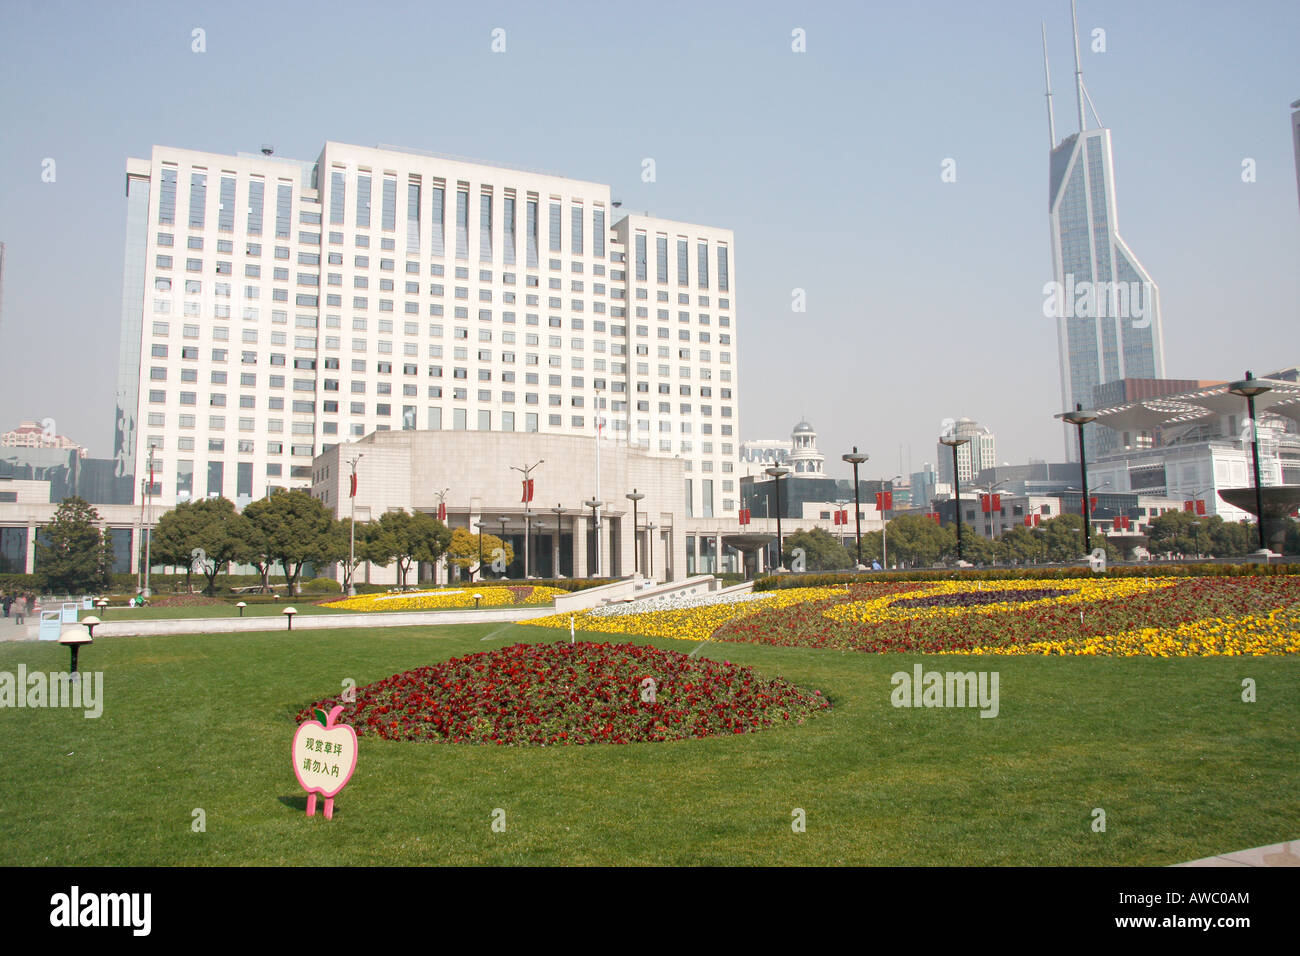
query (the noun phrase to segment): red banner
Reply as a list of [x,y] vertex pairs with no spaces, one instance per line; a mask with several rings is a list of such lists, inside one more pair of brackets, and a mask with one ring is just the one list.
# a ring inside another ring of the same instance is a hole
[[926,513],[926,517],[932,519],[936,524],[941,523],[941,518],[940,513],[936,512],[930,512]]
[[533,501],[534,483],[534,479],[527,479],[522,482],[523,488],[523,495],[520,502],[527,503]]
[[350,493],[349,497],[355,497],[357,492],[357,477],[354,471],[350,477]]
[[1197,499],[1195,506],[1195,513],[1202,516],[1206,514],[1206,501]]
[[876,506],[878,511],[888,511],[892,510],[892,492],[888,491],[876,492]]
[[981,495],[981,506],[984,513],[1000,512],[1001,508],[1000,499],[1000,494],[994,494],[990,495]]
[[1189,513],[1193,511],[1195,503],[1192,499],[1184,500],[1184,511]]
[[438,519],[445,522],[447,518],[447,510],[445,502],[440,502],[438,509]]
[[741,509],[739,512],[739,524],[743,526],[750,523],[750,516],[751,514],[750,509]]

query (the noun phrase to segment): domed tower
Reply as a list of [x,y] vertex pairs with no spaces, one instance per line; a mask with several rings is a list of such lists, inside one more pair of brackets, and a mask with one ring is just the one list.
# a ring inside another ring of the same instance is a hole
[[817,449],[815,429],[807,421],[801,421],[794,428],[792,434],[793,449],[787,462],[795,475],[823,476],[825,458]]

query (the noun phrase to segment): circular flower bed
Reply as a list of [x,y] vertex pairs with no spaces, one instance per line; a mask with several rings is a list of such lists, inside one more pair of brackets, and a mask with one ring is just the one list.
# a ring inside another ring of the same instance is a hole
[[754,732],[769,727],[800,722],[832,705],[818,690],[808,693],[781,678],[765,679],[748,668],[639,644],[563,643],[520,644],[407,671],[355,690],[355,702],[332,698],[311,704],[298,714],[298,721],[309,720],[314,710],[344,706],[339,722],[351,724],[360,736],[374,735],[385,739],[511,745],[626,743],[672,740]]

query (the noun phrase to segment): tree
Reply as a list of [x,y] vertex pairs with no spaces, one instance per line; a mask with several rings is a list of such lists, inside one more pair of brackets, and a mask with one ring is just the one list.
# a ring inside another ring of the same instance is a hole
[[100,590],[109,587],[113,562],[112,537],[98,528],[100,517],[96,509],[79,497],[73,496],[63,500],[58,506],[50,523],[43,528],[43,533],[36,542],[36,565],[44,586],[48,591],[71,593]]
[[334,520],[323,504],[303,489],[291,489],[253,502],[245,507],[243,515],[252,525],[241,530],[240,536],[244,543],[242,550],[246,556],[251,549],[257,552],[260,566],[265,566],[264,579],[269,575],[269,566],[279,562],[285,576],[290,595],[297,594],[297,583],[306,562],[322,563],[330,560],[334,545],[333,534]]
[[353,522],[350,517],[338,519],[334,524],[331,533],[333,541],[331,549],[332,555],[329,559],[339,564],[343,574],[342,588],[345,593],[351,588],[356,568],[363,562],[371,560],[370,522],[357,522],[354,539],[352,533]]
[[433,562],[438,560],[450,544],[452,533],[441,521],[424,512],[409,513],[402,510],[385,512],[373,526],[370,538],[371,559],[382,566],[396,561],[399,586],[405,586],[407,574],[412,563],[420,561]]
[[1083,520],[1081,516],[1069,514],[1052,517],[1042,523],[1035,531],[1043,544],[1045,558],[1051,562],[1061,563],[1074,561],[1083,557]]
[[809,571],[823,571],[845,569],[853,566],[853,560],[838,540],[822,528],[814,528],[807,531],[800,529],[784,538],[783,563],[788,567],[792,567],[795,548],[801,548],[804,552],[805,569]]
[[186,557],[187,571],[195,562],[208,581],[204,591],[211,596],[216,593],[216,578],[229,562],[237,560],[244,549],[240,531],[241,526],[233,502],[223,497],[196,500],[189,508],[194,522],[190,553]]
[[[996,547],[993,541],[985,537],[968,524],[963,524],[961,536],[962,550],[962,560],[973,564],[986,565],[994,563],[996,556]],[[952,555],[955,559],[955,543]]]
[[[165,565],[185,568],[187,592],[192,591],[191,578],[193,567],[193,551],[200,522],[199,514],[194,509],[195,502],[183,501],[161,516],[149,534],[149,563],[156,565]],[[140,562],[143,567],[145,561],[145,550],[143,545],[140,550]]]
[[[468,572],[479,564],[479,535],[464,528],[456,528],[451,531],[450,543],[445,550],[450,564]],[[514,555],[512,546],[495,535],[484,533],[482,537],[482,552],[485,565],[499,558],[503,559],[503,567],[512,563]],[[482,579],[482,572],[480,568],[477,578]]]
[[[912,566],[931,566],[946,554],[955,553],[955,532],[936,523],[931,519],[918,515],[901,515],[888,522],[888,551],[894,561]],[[867,556],[865,535],[864,537],[864,561]]]
[[1029,529],[1022,526],[1014,526],[1002,534],[996,545],[997,558],[1001,562],[1009,564],[1030,564],[1042,560],[1045,554],[1045,546],[1040,536],[1036,536]]

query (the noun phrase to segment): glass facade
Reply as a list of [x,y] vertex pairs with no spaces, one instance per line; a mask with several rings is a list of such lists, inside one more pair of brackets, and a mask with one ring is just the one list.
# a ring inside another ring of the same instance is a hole
[[[124,503],[134,501],[136,441],[141,355],[143,336],[150,183],[149,178],[130,176],[127,182],[127,216],[124,258],[123,289],[114,435],[114,479],[122,491],[114,497]],[[162,183],[165,191],[170,176],[171,201],[174,211],[176,171],[164,169]]]
[[[1125,378],[1158,378],[1164,375],[1157,287],[1117,232],[1113,219],[1114,181],[1109,130],[1095,129],[1069,136],[1051,153],[1049,202],[1053,235],[1058,327],[1065,366],[1061,370],[1063,404],[1066,408],[1094,406],[1094,389],[1101,384]],[[1093,429],[1087,433],[1088,451],[1096,452],[1103,430]],[[1076,460],[1078,452],[1071,428],[1066,435],[1067,457]]]

